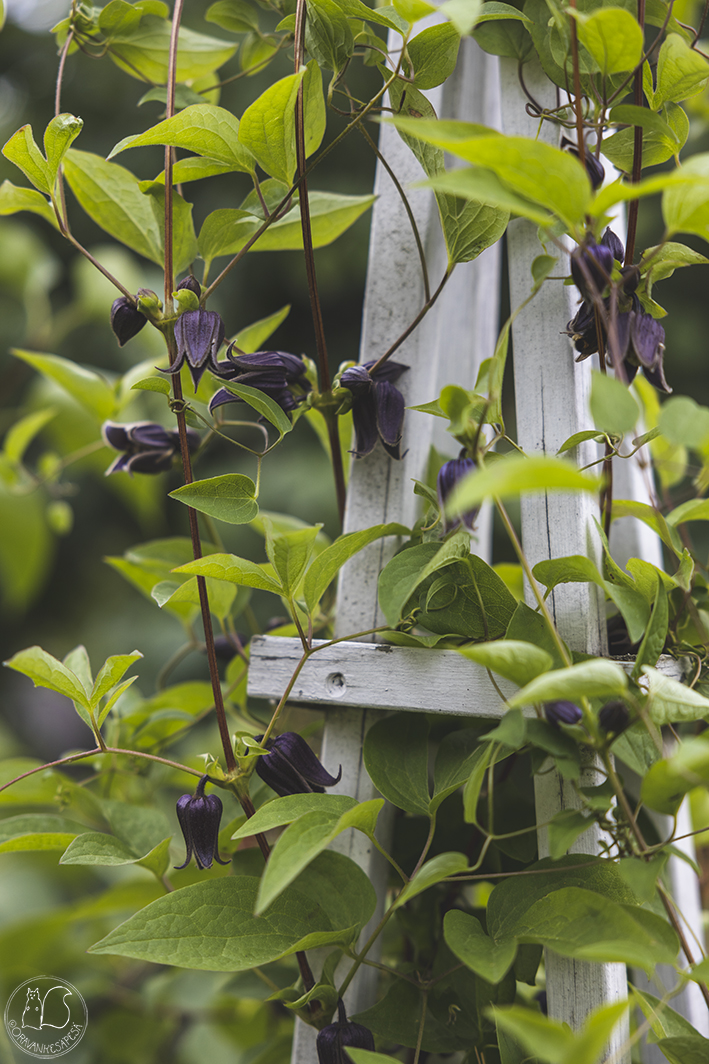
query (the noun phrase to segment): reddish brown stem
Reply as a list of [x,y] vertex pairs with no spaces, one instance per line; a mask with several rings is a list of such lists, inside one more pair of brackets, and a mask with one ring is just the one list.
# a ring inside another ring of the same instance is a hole
[[[634,259],[639,205],[639,200],[635,199],[630,202],[628,210],[628,224],[625,257],[625,265],[631,265]],[[634,143],[632,177],[632,183],[638,183],[641,177],[642,167],[642,127],[634,126]],[[634,79],[634,102],[636,106],[643,107],[643,86],[642,65],[636,71]],[[639,26],[644,30],[645,12],[645,0],[637,0],[637,14]]]

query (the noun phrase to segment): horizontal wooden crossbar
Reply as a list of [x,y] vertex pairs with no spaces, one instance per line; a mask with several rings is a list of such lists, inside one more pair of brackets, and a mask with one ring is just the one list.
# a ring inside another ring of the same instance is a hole
[[[404,710],[499,719],[506,709],[485,668],[472,662],[453,650],[427,650],[361,642],[341,642],[324,648],[310,657],[297,678],[290,696],[291,701],[323,707],[333,705],[382,710]],[[276,700],[282,696],[302,656],[300,639],[258,636],[252,639],[248,686],[249,696]],[[677,679],[681,679],[681,667],[672,657],[664,656],[657,665],[660,670]],[[512,682],[495,677],[504,697],[510,697],[519,689]],[[620,666],[630,671],[634,663],[621,661]],[[529,716],[535,716],[531,706],[522,711]],[[314,641],[314,646],[323,645],[326,641]]]

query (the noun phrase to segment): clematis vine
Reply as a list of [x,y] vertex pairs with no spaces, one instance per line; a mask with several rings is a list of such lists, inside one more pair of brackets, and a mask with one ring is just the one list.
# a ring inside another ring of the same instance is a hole
[[[105,475],[119,472],[156,474],[167,471],[171,468],[174,457],[180,453],[180,438],[177,430],[168,430],[156,423],[144,421],[127,424],[105,421],[100,432],[106,444],[116,450],[122,452],[107,469]],[[187,437],[189,449],[193,453],[200,445],[200,436],[195,430],[187,428]]]
[[[324,793],[325,787],[334,786],[341,779],[341,766],[336,778],[331,776],[311,749],[305,739],[295,732],[286,732],[274,738],[268,739],[265,744],[269,754],[259,756],[256,765],[256,773],[280,796],[313,792]],[[256,736],[256,740],[260,742],[264,736]]]
[[[635,291],[639,280],[638,267],[632,266],[621,270],[622,282],[617,292],[618,306],[615,321],[618,354],[622,362],[627,382],[631,384],[639,369],[655,388],[668,393],[672,391],[664,376],[663,360],[665,348],[665,331],[658,321],[645,311]],[[608,288],[614,261],[622,262],[624,251],[622,243],[611,230],[607,228],[600,245],[590,242],[576,249],[571,258],[571,270],[574,281],[582,295],[583,301],[576,315],[567,325],[566,334],[570,336],[579,355],[578,362],[599,351],[595,298],[601,295],[606,319],[611,315],[611,295],[605,293]],[[609,345],[606,325],[601,322],[604,350]]]
[[398,460],[402,457],[400,447],[405,406],[404,396],[394,384],[409,367],[390,360],[375,369],[376,361],[370,361],[347,369],[341,374],[340,385],[352,393],[352,410],[356,440],[356,445],[353,454],[358,458],[368,456],[379,438],[390,457]]
[[184,364],[188,366],[196,392],[202,375],[209,368],[218,373],[217,354],[225,338],[225,326],[219,314],[201,309],[184,312],[175,322],[174,333],[177,346],[177,356],[170,368],[162,371],[171,375],[179,372]]

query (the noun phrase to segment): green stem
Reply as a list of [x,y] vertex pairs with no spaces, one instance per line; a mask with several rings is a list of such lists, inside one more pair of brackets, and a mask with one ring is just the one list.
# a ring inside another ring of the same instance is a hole
[[204,775],[203,771],[197,770],[184,765],[156,755],[149,754],[144,752],[111,747],[107,746],[103,749],[97,746],[96,748],[67,756],[34,768],[16,777],[4,784],[0,785],[0,792],[20,781],[39,772],[105,753],[118,754],[141,758],[157,762],[200,778]]

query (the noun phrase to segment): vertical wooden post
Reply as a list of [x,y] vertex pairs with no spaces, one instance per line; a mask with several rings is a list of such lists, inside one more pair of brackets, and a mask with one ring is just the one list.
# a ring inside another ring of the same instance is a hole
[[[514,365],[518,443],[527,452],[542,452],[553,455],[569,436],[590,426],[587,403],[590,377],[589,363],[576,364],[571,343],[562,332],[575,313],[574,290],[552,281],[546,283],[513,325]],[[600,562],[600,547],[592,519],[598,516],[598,501],[584,494],[537,493],[524,496],[521,509],[523,547],[531,563],[577,553]],[[578,1028],[594,1007],[626,996],[625,965],[580,963],[563,957],[545,950],[549,1014]],[[605,609],[597,587],[590,584],[570,584],[556,588],[550,597],[551,616],[571,649],[599,655],[606,652]],[[528,296],[531,286],[531,263],[543,251],[534,225],[518,218],[508,226],[508,248],[511,306],[516,307]],[[525,112],[526,100],[519,85],[516,63],[506,60],[501,63],[503,132],[509,135],[535,136],[538,124]],[[535,778],[537,821],[547,820],[561,810],[577,808],[580,804],[574,789],[553,770]],[[556,91],[536,63],[525,65],[525,80],[532,94],[544,105],[556,105]],[[572,849],[576,852],[598,852],[601,832],[591,828]],[[624,1061],[619,1049],[627,1037],[627,1023],[616,1028],[610,1047]],[[592,763],[583,770],[581,786],[593,786],[601,781]],[[558,131],[546,122],[539,137],[558,144]],[[540,857],[548,853],[545,830],[539,833]],[[596,456],[587,448],[580,447],[580,465]],[[559,273],[567,273],[568,263],[561,261]]]

